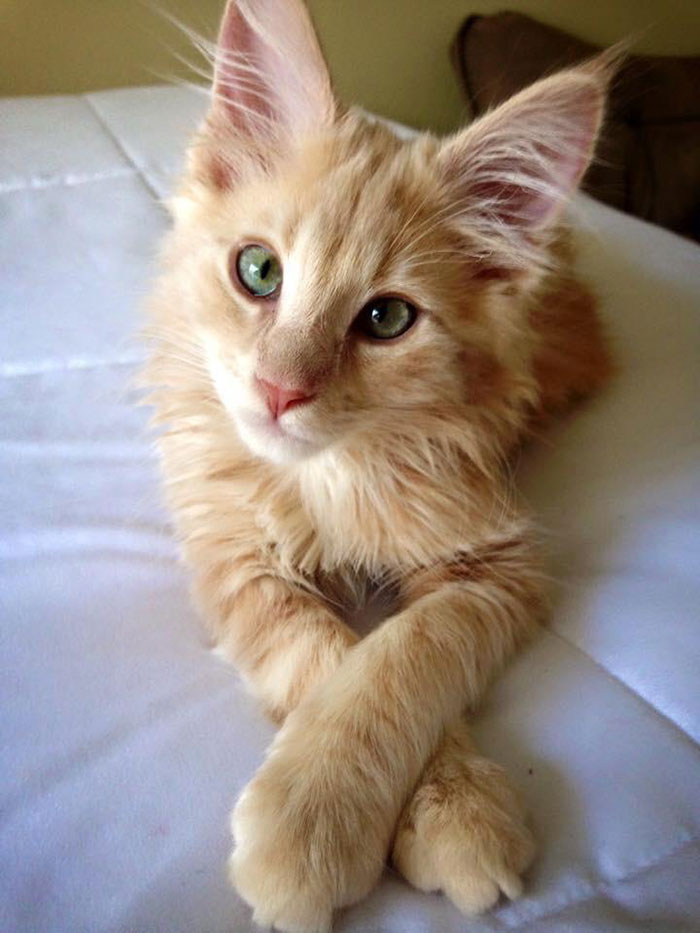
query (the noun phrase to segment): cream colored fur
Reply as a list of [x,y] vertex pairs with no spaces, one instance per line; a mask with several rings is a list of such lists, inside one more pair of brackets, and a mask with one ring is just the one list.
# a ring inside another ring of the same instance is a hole
[[[163,249],[163,270],[151,302],[153,353],[147,376],[157,414],[166,488],[187,559],[194,570],[196,596],[219,646],[281,726],[268,756],[234,808],[232,880],[260,923],[287,930],[327,930],[334,909],[362,898],[377,882],[388,856],[411,883],[424,890],[442,890],[467,914],[518,894],[534,845],[503,771],[477,755],[461,715],[477,705],[490,681],[544,618],[544,597],[528,520],[511,489],[507,457],[534,422],[602,384],[609,370],[590,295],[575,279],[557,217],[589,161],[602,115],[609,66],[599,61],[545,80],[446,142],[426,134],[408,142],[336,103],[306,11],[298,0],[242,0],[227,7],[218,44],[212,111],[191,149],[189,168],[172,206],[175,223]],[[267,243],[283,263],[283,290],[273,302],[255,301],[236,284],[229,259],[243,243]],[[420,311],[414,327],[396,341],[371,342],[352,330],[353,319],[372,296],[406,296]],[[399,600],[395,613],[362,641],[344,621],[342,602],[366,584],[395,586]],[[256,378],[313,390],[314,399],[271,420]]]

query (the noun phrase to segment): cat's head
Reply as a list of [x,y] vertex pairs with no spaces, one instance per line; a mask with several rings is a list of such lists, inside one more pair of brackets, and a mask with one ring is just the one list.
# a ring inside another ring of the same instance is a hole
[[566,197],[577,185],[591,157],[602,115],[607,77],[605,65],[592,63],[543,80],[445,141],[426,134],[402,140],[384,126],[339,106],[307,12],[300,0],[230,0],[224,15],[216,56],[212,104],[208,118],[191,151],[187,179],[175,203],[177,296],[215,392],[251,452],[277,462],[298,461],[332,445],[414,432],[428,433],[475,418],[487,406],[507,405],[507,395],[531,391],[523,295],[548,264],[551,233]]

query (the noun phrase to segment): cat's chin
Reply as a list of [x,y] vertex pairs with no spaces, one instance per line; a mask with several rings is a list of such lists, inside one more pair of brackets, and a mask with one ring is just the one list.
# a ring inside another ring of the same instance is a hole
[[234,412],[234,419],[240,438],[252,453],[261,458],[279,465],[293,464],[305,459],[319,451],[321,446],[292,432],[276,421],[249,412]]

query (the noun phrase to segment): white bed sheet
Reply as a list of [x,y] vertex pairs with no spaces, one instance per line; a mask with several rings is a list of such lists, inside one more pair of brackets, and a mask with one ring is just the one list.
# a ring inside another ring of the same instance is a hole
[[[0,461],[0,667],[0,928],[4,931],[153,931],[209,933],[252,930],[248,910],[227,885],[228,813],[236,794],[254,771],[273,732],[230,670],[211,654],[187,598],[187,572],[179,565],[160,497],[143,411],[133,407],[128,383],[142,351],[132,342],[157,240],[168,221],[159,202],[181,160],[185,137],[202,113],[203,99],[189,91],[160,87],[0,102]],[[700,930],[700,507],[698,457],[700,249],[687,242],[580,197],[577,203],[582,268],[597,286],[621,366],[615,385],[527,451],[519,468],[521,483],[549,533],[554,574],[561,581],[550,630],[492,690],[476,725],[483,749],[508,767],[526,796],[541,849],[522,900],[468,922],[444,898],[416,893],[390,872],[369,899],[338,916],[338,931]]]

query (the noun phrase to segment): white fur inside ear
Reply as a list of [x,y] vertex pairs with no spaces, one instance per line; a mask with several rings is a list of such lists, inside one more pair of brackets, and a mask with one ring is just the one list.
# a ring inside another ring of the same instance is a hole
[[329,76],[307,9],[301,0],[229,0],[222,20],[215,57],[214,97],[222,104],[228,120],[238,129],[256,135],[276,134],[280,130],[292,135],[305,132],[333,119],[336,109]]
[[609,74],[603,69],[585,65],[542,80],[521,92],[446,142],[439,156],[440,169],[456,201],[455,213],[464,226],[485,238],[485,251],[508,253],[507,243],[511,254],[500,256],[518,267],[533,261],[527,238],[555,222],[569,197],[580,181],[591,160],[603,116],[605,95]]

